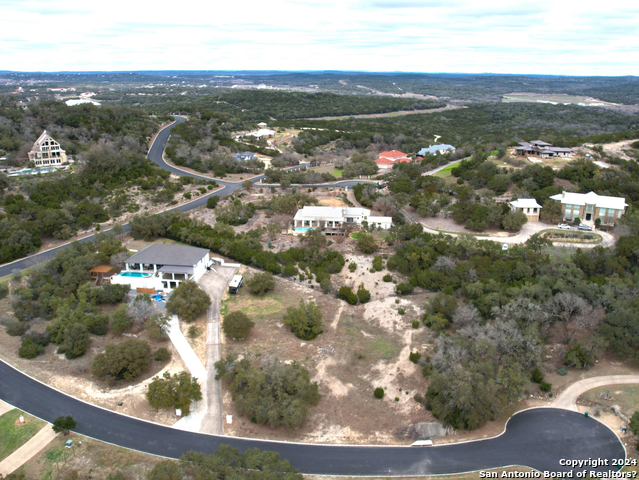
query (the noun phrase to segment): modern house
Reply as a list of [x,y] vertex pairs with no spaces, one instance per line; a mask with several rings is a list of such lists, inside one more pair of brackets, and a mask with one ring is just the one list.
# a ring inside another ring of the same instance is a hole
[[561,202],[565,219],[572,220],[579,218],[581,222],[593,225],[596,219],[600,219],[601,224],[609,226],[615,225],[617,221],[624,213],[625,209],[628,205],[623,197],[615,197],[598,195],[592,191],[586,194],[567,192],[563,191],[562,193],[550,197],[551,199]]
[[530,221],[538,221],[540,213],[542,206],[538,204],[535,199],[519,199],[510,202],[510,206],[511,210],[515,211],[519,211],[525,214],[529,222]]
[[380,153],[378,159],[374,161],[378,166],[380,170],[391,170],[394,164],[406,162],[410,162],[411,160],[405,153],[395,150],[385,151]]
[[539,140],[535,140],[530,142],[518,142],[520,145],[514,148],[516,154],[524,156],[527,155],[533,155],[542,158],[565,157],[570,157],[574,155],[574,150],[570,148],[558,147],[554,147],[549,143]]
[[44,130],[38,139],[37,139],[28,155],[29,159],[36,167],[54,166],[67,163],[67,156],[65,151],[61,149],[60,144],[56,141]]
[[254,153],[250,152],[243,152],[231,156],[239,161],[255,160],[258,160],[258,158]]
[[320,229],[327,234],[342,234],[343,230],[350,226],[354,227],[361,226],[365,221],[369,226],[373,225],[378,228],[386,230],[392,226],[392,217],[371,216],[371,210],[361,208],[339,207],[311,206],[306,206],[296,212],[294,219],[294,232],[297,234],[303,234],[310,229]]
[[251,136],[255,137],[259,139],[264,138],[273,138],[275,134],[274,130],[264,128],[259,128],[256,132],[252,132],[245,135],[247,136]]
[[421,149],[416,155],[422,157],[428,154],[432,155],[439,154],[441,155],[448,152],[453,152],[456,150],[454,146],[447,144],[437,144]]
[[212,262],[207,249],[181,245],[155,244],[146,247],[133,255],[125,263],[125,270],[110,279],[112,284],[128,284],[133,288],[150,289],[170,291],[178,287],[181,282],[199,279],[210,266]]

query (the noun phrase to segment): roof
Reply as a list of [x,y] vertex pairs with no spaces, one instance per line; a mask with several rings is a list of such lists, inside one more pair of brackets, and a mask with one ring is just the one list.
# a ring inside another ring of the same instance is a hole
[[178,266],[186,266],[191,267],[196,264],[209,254],[209,249],[180,245],[158,244],[154,244],[148,246],[136,253],[127,260],[126,263],[155,264]]
[[176,266],[171,265],[167,266],[162,266],[158,271],[161,273],[172,273],[189,274],[193,274],[193,267],[181,266]]
[[318,217],[329,219],[340,219],[346,216],[370,216],[370,210],[361,208],[339,207],[313,206],[306,206],[297,211],[294,218],[298,220],[311,217],[314,219]]
[[428,153],[433,154],[434,154],[442,150],[450,150],[454,151],[455,147],[451,145],[447,144],[435,144],[437,145],[433,145],[426,148],[422,148],[418,153],[418,155],[424,155]]
[[107,273],[114,269],[114,267],[113,266],[105,265],[99,265],[89,270],[90,273]]
[[374,222],[379,223],[392,223],[392,217],[380,216],[369,216],[368,218],[368,222],[370,223]]
[[375,160],[376,163],[389,164],[393,164],[396,162],[392,160],[387,158],[379,158]]
[[530,142],[532,144],[534,144],[546,146],[550,146],[552,144],[539,140],[535,140]]
[[517,199],[519,200],[511,201],[510,203],[513,207],[518,208],[542,208],[542,206],[537,203],[536,199]]
[[601,208],[608,208],[622,210],[628,205],[623,197],[616,197],[599,195],[592,191],[586,194],[577,193],[564,191],[560,194],[549,197],[554,200],[561,201],[562,204],[566,204],[582,206],[588,204]]
[[390,150],[392,151],[388,151],[380,152],[379,157],[382,157],[391,159],[395,159],[408,156],[404,153],[396,150]]
[[255,132],[248,133],[247,135],[252,136],[258,137],[265,136],[270,136],[275,134],[275,131],[273,130],[261,128]]

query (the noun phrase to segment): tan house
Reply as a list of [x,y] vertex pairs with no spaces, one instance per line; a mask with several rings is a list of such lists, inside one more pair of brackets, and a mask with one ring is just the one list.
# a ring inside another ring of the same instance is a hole
[[582,223],[590,224],[594,224],[595,220],[600,219],[602,225],[615,225],[617,221],[624,213],[627,206],[624,197],[615,197],[598,195],[592,191],[586,194],[567,192],[560,193],[549,198],[561,202],[565,218],[569,220],[579,218]]
[[539,221],[539,217],[542,206],[538,204],[535,199],[519,199],[511,202],[510,203],[511,210],[515,211],[519,211],[525,214],[529,222],[530,221]]
[[51,137],[45,130],[36,141],[28,155],[29,159],[36,167],[55,166],[67,163],[67,156],[65,151],[61,149],[60,144]]

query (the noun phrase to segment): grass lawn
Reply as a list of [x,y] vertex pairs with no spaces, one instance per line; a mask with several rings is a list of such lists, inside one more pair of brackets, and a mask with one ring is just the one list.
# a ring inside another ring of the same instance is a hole
[[[609,406],[618,405],[625,414],[631,416],[635,411],[639,410],[639,385],[609,385],[590,390],[579,398],[591,402]],[[613,400],[607,400],[598,396],[602,393],[609,395]]]
[[452,164],[441,170],[432,175],[434,176],[442,178],[447,178],[451,177],[451,170],[459,165],[455,164]]
[[358,238],[359,232],[355,232],[351,234],[351,237],[357,240]]
[[[45,422],[23,413],[17,408],[6,413],[0,417],[0,460],[4,459],[24,444],[38,432],[45,424]],[[14,424],[22,413],[27,421],[26,425],[18,426]]]
[[329,173],[335,177],[336,178],[337,178],[341,177],[343,173],[343,169],[338,169],[336,168],[332,165],[323,165],[325,166],[313,167],[308,168],[308,170],[317,172],[318,173]]

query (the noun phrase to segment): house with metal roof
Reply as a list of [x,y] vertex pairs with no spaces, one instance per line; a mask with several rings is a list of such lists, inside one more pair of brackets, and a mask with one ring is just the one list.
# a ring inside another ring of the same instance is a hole
[[539,140],[535,140],[530,142],[518,142],[520,145],[514,148],[516,154],[524,156],[527,155],[539,156],[541,158],[566,157],[570,157],[574,155],[574,150],[570,148],[558,147],[554,147],[549,143]]
[[231,156],[239,161],[255,160],[258,160],[258,158],[254,153],[250,152],[243,152]]
[[306,206],[298,210],[294,218],[294,233],[299,234],[303,234],[310,229],[320,229],[328,234],[341,234],[347,227],[358,227],[365,223],[387,231],[392,225],[392,217],[375,216],[371,214],[370,210],[362,208],[338,207],[312,206]]
[[602,225],[610,226],[615,225],[618,219],[625,213],[625,209],[628,205],[623,197],[616,197],[599,195],[592,191],[586,194],[562,191],[562,193],[549,197],[552,199],[561,203],[564,214],[564,219],[571,220],[578,218],[584,223],[594,225],[595,220],[599,219]]
[[154,244],[146,247],[133,255],[125,261],[125,270],[111,279],[111,283],[118,284],[128,284],[133,288],[152,289],[170,291],[178,287],[181,282],[199,279],[211,265],[209,250],[190,246],[165,244]]
[[525,214],[529,222],[530,221],[538,221],[540,213],[542,206],[538,204],[535,199],[519,199],[510,202],[510,206],[511,210],[515,211],[519,211]]

